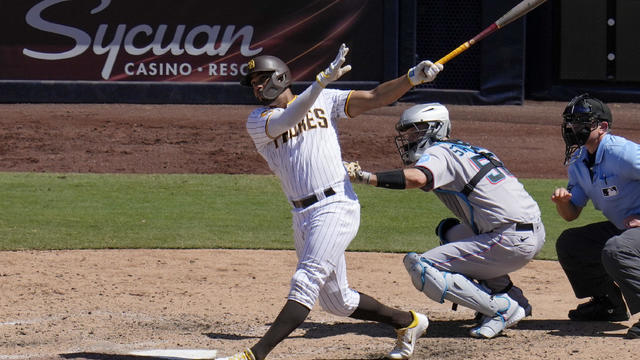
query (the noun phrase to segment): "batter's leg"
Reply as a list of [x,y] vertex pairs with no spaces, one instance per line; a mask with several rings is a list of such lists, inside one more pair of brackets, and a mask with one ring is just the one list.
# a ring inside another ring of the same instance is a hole
[[292,332],[302,324],[307,317],[310,311],[310,309],[303,305],[289,299],[267,332],[251,349],[256,359],[257,360],[262,360],[282,341]]
[[395,309],[383,304],[366,294],[360,293],[360,302],[357,308],[350,316],[355,319],[373,321],[383,323],[392,326],[396,329],[406,327],[413,321],[413,315],[408,311],[403,311]]

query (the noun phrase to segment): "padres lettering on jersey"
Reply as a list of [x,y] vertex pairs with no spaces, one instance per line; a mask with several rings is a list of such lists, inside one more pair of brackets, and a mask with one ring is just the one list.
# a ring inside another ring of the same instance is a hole
[[349,117],[345,114],[345,105],[350,92],[336,89],[324,89],[317,98],[303,119],[290,129],[274,138],[269,137],[267,133],[268,122],[271,117],[281,115],[286,110],[281,108],[260,108],[251,113],[247,121],[247,130],[255,144],[258,151],[267,162],[271,170],[280,178],[283,189],[289,200],[295,200],[303,198],[322,190],[336,183],[344,181],[347,175],[343,165],[337,130],[338,119]]
[[328,128],[328,124],[329,122],[325,114],[324,109],[318,108],[310,109],[306,115],[304,120],[298,123],[297,125],[273,140],[277,149],[279,147],[278,142],[282,143],[286,143],[290,139],[296,137],[300,134],[305,131],[312,130],[318,128]]

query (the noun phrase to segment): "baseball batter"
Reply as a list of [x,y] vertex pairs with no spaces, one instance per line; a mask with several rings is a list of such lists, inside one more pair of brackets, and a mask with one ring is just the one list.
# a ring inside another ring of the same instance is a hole
[[264,106],[250,113],[246,127],[258,151],[281,181],[282,188],[292,206],[294,238],[298,264],[292,279],[287,302],[268,331],[254,346],[225,359],[264,359],[272,349],[303,322],[316,302],[325,310],[336,315],[385,323],[397,329],[398,337],[395,348],[387,355],[392,359],[408,359],[413,353],[416,341],[427,330],[428,320],[424,314],[390,308],[367,295],[350,288],[347,277],[344,252],[358,231],[360,219],[360,206],[342,161],[337,129],[341,119],[350,119],[368,110],[394,102],[416,85],[434,80],[442,66],[426,61],[419,63],[404,76],[383,83],[369,91],[350,91],[326,89],[327,84],[338,79],[351,69],[350,65],[342,66],[349,49],[342,43],[337,56],[327,69],[319,73],[311,86],[296,97],[290,89],[292,78],[290,70],[282,59],[267,55],[260,56],[248,62],[249,73],[241,83],[252,87],[255,96]]
[[399,134],[396,138],[396,144],[404,163],[413,167],[372,174],[361,170],[350,171],[350,175],[356,182],[394,189],[416,188],[434,192],[456,217],[443,220],[436,229],[442,245],[421,254],[410,253],[405,256],[404,263],[415,287],[435,301],[449,300],[472,309],[483,315],[481,323],[470,331],[472,337],[492,338],[508,327],[514,325],[526,315],[526,309],[513,297],[522,297],[521,291],[515,291],[508,274],[525,266],[541,249],[545,240],[545,232],[538,205],[521,184],[504,166],[494,153],[458,140],[448,140],[451,127],[448,111],[442,104],[434,103],[417,105],[406,110],[396,125]]

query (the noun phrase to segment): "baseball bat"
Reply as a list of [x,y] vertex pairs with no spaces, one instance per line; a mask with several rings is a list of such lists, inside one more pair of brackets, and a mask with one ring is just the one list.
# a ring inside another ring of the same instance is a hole
[[440,64],[444,64],[460,54],[469,48],[473,45],[499,29],[518,19],[526,14],[546,1],[547,0],[523,0],[506,13],[496,21],[481,32],[452,51],[448,54],[437,61]]

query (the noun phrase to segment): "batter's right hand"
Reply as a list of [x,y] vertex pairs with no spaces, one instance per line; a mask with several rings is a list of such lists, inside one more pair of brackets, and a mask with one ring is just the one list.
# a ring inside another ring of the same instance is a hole
[[570,202],[572,195],[566,188],[556,188],[553,193],[550,200],[557,204]]
[[316,80],[323,88],[331,82],[335,81],[339,78],[346,73],[351,70],[351,65],[346,65],[345,67],[341,67],[346,60],[346,56],[349,50],[344,43],[341,46],[337,55],[333,62],[323,71],[316,76]]
[[443,69],[443,65],[438,63],[433,63],[430,61],[426,60],[421,62],[417,65],[409,70],[407,74],[408,79],[412,86],[415,86],[435,80],[438,73]]

